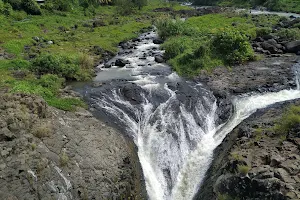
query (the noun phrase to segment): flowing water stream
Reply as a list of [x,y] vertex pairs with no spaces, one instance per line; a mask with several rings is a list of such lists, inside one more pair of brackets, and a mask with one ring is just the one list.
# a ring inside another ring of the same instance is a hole
[[[159,45],[154,44],[152,39],[156,37],[155,31],[140,36],[140,41],[135,42],[136,48],[122,53],[111,61],[121,58],[130,62],[123,68],[114,67],[106,69],[99,66],[102,70],[94,80],[102,83],[100,87],[91,87],[86,89],[85,96],[95,110],[105,119],[113,123],[125,133],[132,137],[138,149],[138,154],[145,178],[147,192],[150,200],[191,200],[199,187],[212,160],[214,150],[222,141],[229,132],[241,122],[259,109],[264,108],[275,103],[293,99],[300,98],[300,90],[285,90],[275,93],[239,96],[233,99],[234,112],[226,124],[216,124],[218,117],[216,113],[218,109],[215,98],[212,92],[199,83],[182,79],[165,64],[156,63],[153,56],[162,53],[159,49]],[[299,64],[295,66],[296,80],[300,80],[297,73],[300,68]]]

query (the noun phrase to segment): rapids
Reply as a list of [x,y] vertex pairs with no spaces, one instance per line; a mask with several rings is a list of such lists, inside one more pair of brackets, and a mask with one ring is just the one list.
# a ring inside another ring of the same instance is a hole
[[[228,113],[229,119],[225,124],[216,124],[218,117],[216,113],[218,109],[216,99],[211,91],[199,83],[185,80],[172,71],[168,65],[156,63],[153,56],[163,54],[158,45],[153,43],[153,39],[157,37],[155,32],[141,34],[140,41],[135,41],[136,49],[124,50],[109,62],[113,64],[118,59],[127,60],[129,64],[122,68],[115,67],[109,68],[104,68],[104,64],[98,67],[102,70],[94,80],[101,83],[101,87],[88,87],[85,91],[85,97],[96,112],[104,119],[109,121],[133,139],[138,149],[138,155],[142,167],[149,199],[154,200],[191,200],[197,191],[213,158],[213,151],[222,141],[229,132],[241,122],[259,109],[264,108],[275,103],[300,98],[300,90],[284,90],[279,92],[238,96],[233,99],[234,113]],[[295,68],[296,80],[299,81],[298,72],[300,68],[299,63]]]

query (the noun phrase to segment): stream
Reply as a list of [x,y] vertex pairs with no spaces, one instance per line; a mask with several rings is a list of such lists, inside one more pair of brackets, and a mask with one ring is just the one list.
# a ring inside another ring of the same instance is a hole
[[[101,70],[95,79],[97,87],[87,86],[84,90],[84,96],[94,111],[104,120],[119,128],[125,134],[132,138],[138,149],[138,155],[142,167],[149,200],[192,200],[198,189],[213,158],[213,151],[223,140],[230,131],[245,119],[258,110],[279,102],[300,98],[300,90],[283,90],[279,92],[238,96],[233,99],[234,112],[226,123],[217,125],[218,117],[216,113],[218,109],[216,99],[211,91],[200,83],[184,79],[178,76],[168,65],[155,62],[154,56],[163,54],[158,45],[153,43],[153,39],[157,37],[156,33],[152,31],[141,35],[138,41],[133,42],[135,48],[128,50],[123,50],[109,62],[113,65],[117,59],[127,60],[126,66],[121,68],[114,66],[105,69],[103,65],[98,66]],[[295,76],[298,83],[300,75],[300,65],[295,64]]]

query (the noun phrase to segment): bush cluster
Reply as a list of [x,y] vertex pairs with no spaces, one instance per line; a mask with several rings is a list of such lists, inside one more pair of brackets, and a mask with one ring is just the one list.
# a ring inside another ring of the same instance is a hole
[[155,26],[157,27],[159,36],[163,39],[174,36],[187,35],[191,35],[195,32],[191,28],[185,25],[184,21],[180,20],[181,19],[162,18],[157,20],[156,19]]
[[13,10],[11,5],[9,3],[5,3],[1,0],[0,1],[0,13],[2,13],[7,16],[10,15],[11,15],[12,11]]
[[65,81],[64,79],[57,76],[58,75],[50,74],[44,74],[46,75],[42,75],[39,80],[39,84],[44,87],[49,89],[54,93],[52,94],[56,94],[58,91],[62,86]]
[[287,135],[291,129],[296,128],[300,123],[300,107],[298,106],[291,106],[283,115],[282,117],[275,126],[274,129],[275,129],[275,133],[279,135]]
[[189,38],[190,37],[180,37],[178,38],[173,38],[166,41],[162,46],[162,47],[165,51],[164,56],[166,59],[170,59],[174,58],[179,55],[183,53],[187,49],[191,46],[191,42]]
[[23,10],[27,13],[33,15],[39,15],[41,14],[41,10],[39,6],[36,2],[35,0],[5,0],[5,2],[10,4],[14,10]]
[[238,165],[237,168],[238,166],[238,171],[241,175],[246,176],[250,170],[251,168],[249,166],[245,165]]
[[[164,56],[179,74],[190,76],[197,75],[201,69],[208,69],[223,65],[233,65],[245,62],[254,58],[254,52],[250,43],[250,38],[235,27],[219,28],[213,31],[209,31],[207,32],[203,31],[202,23],[194,20],[185,22],[180,20],[176,20],[168,18],[163,18],[156,21],[159,36],[165,40],[165,42],[162,46],[165,51]],[[269,30],[261,30],[260,34],[264,34]],[[218,16],[217,21],[225,17],[221,16]],[[222,26],[217,23],[217,25],[211,25],[217,27]]]
[[250,60],[254,58],[254,52],[249,41],[249,38],[244,34],[234,30],[227,30],[217,34],[214,38],[212,42],[212,45],[218,54],[224,59],[225,63],[230,65],[235,64],[243,63],[244,62]]
[[60,11],[70,11],[72,8],[72,2],[68,0],[47,0],[44,6],[42,7],[45,8],[46,10],[53,11],[55,10]]
[[49,74],[55,74],[68,80],[76,80],[80,81],[89,79],[91,75],[93,66],[93,63],[88,56],[83,57],[83,56],[76,58],[65,56],[56,55],[48,54],[42,54],[42,55],[36,58],[32,63],[31,70],[40,75]]
[[287,28],[283,28],[281,29],[277,32],[276,33],[275,35],[279,37],[280,39],[284,41],[285,40],[300,40],[300,33],[299,28],[291,28],[285,29]]

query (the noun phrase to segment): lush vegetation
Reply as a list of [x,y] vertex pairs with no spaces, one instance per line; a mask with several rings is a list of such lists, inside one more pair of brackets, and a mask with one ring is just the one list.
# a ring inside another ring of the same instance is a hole
[[300,13],[300,4],[298,0],[194,0],[195,5],[196,4],[203,5],[210,5],[229,6],[234,6],[246,8],[261,6],[265,7],[271,10],[278,11],[283,11]]
[[286,110],[282,117],[275,126],[274,129],[276,134],[280,136],[286,137],[291,130],[298,127],[300,123],[300,106],[297,106],[293,105]]
[[185,21],[177,20],[166,18],[158,20],[156,24],[158,28],[159,35],[167,41],[162,46],[165,50],[165,55],[168,61],[179,74],[187,76],[193,76],[198,74],[201,69],[210,69],[219,66],[224,65],[228,66],[245,62],[254,58],[254,53],[248,39],[256,37],[256,27],[249,17],[233,16],[225,14],[211,14],[199,17],[192,17]]
[[[160,0],[154,0],[147,2],[135,1],[121,8],[118,3],[129,1],[129,0],[116,1],[104,0],[84,0],[80,1],[66,0],[48,0],[44,6],[37,5],[35,1],[7,0],[0,0],[0,87],[0,91],[18,92],[34,94],[41,96],[51,105],[64,110],[73,110],[75,106],[86,106],[80,99],[63,97],[59,89],[64,87],[67,81],[83,81],[91,79],[93,75],[93,69],[95,62],[101,60],[106,54],[111,55],[116,53],[118,43],[135,37],[144,29],[148,28],[152,23],[152,18],[164,14],[151,11],[163,4]],[[130,11],[129,15],[124,16],[120,9],[127,9],[130,4]],[[163,6],[170,6],[164,2]]]

